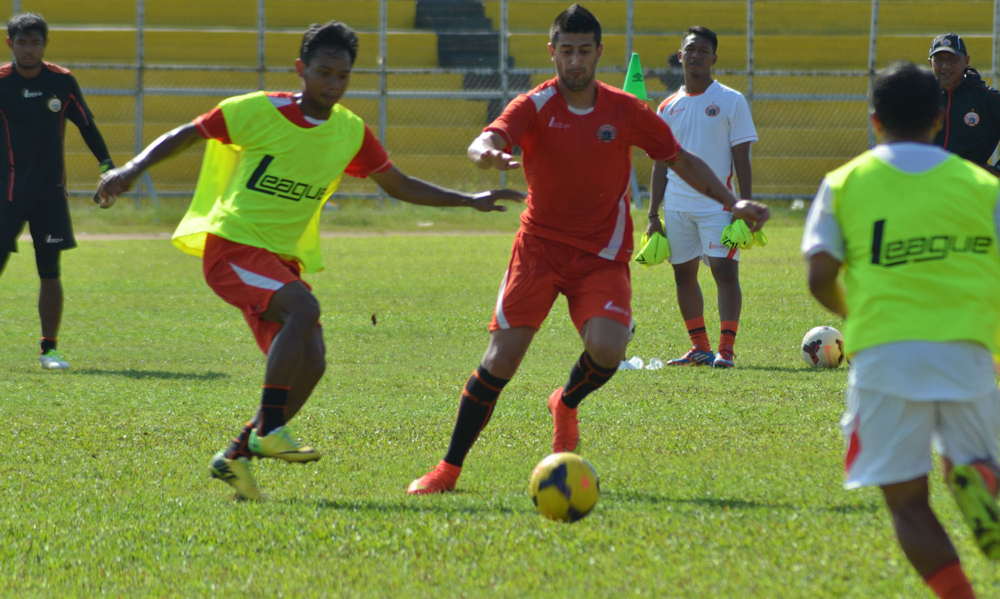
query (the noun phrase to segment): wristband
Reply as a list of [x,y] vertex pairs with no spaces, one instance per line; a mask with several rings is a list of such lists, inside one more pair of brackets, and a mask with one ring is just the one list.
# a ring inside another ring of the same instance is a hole
[[111,158],[104,160],[99,163],[100,172],[103,174],[115,167]]
[[658,214],[650,214],[646,216],[648,216],[648,219],[651,219],[658,218]]

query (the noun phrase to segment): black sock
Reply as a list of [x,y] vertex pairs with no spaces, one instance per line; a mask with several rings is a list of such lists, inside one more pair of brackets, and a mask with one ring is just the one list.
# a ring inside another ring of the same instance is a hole
[[456,421],[448,451],[444,459],[447,463],[461,467],[467,454],[483,429],[489,421],[499,394],[509,380],[500,379],[492,375],[481,365],[469,378],[463,391]]
[[259,420],[259,415],[245,425],[238,435],[231,440],[229,445],[224,452],[224,457],[228,459],[234,459],[240,457],[251,459],[252,454],[248,447],[248,443],[251,432],[255,429]]
[[40,341],[41,353],[43,354],[47,351],[51,350],[55,350],[57,342],[56,339],[44,338],[43,336]]
[[580,358],[571,371],[569,379],[563,391],[562,401],[568,408],[576,408],[585,397],[605,384],[617,371],[617,367],[605,368],[596,364],[586,351],[581,354]]
[[260,428],[258,434],[264,436],[268,434],[275,429],[285,425],[285,410],[288,398],[289,391],[289,387],[264,385],[262,393]]

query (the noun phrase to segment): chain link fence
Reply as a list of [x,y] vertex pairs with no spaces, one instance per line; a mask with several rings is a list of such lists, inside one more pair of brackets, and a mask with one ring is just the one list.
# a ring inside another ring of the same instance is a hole
[[[224,97],[259,89],[298,90],[300,83],[292,68],[303,30],[312,22],[342,20],[359,31],[360,51],[344,105],[360,115],[381,138],[398,166],[410,174],[454,188],[476,190],[503,185],[525,189],[523,174],[480,171],[467,162],[464,149],[510,98],[555,75],[547,51],[548,29],[554,17],[569,4],[566,0],[492,0],[448,3],[445,12],[433,11],[433,3],[408,0],[216,0],[196,10],[186,3],[119,0],[0,0],[0,10],[41,12],[52,26],[46,59],[72,68],[118,165],[161,134],[211,109]],[[780,200],[811,197],[824,173],[870,147],[866,98],[873,70],[900,59],[924,63],[931,38],[947,30],[961,34],[967,42],[973,66],[996,85],[998,0],[593,0],[584,3],[603,22],[605,47],[597,78],[620,87],[632,51],[640,53],[652,108],[683,84],[682,70],[671,62],[689,25],[705,25],[720,35],[715,78],[747,95],[760,138],[752,153],[755,198]],[[190,196],[200,167],[201,146],[152,169],[143,197]],[[97,179],[96,162],[72,127],[66,138],[68,183],[73,194],[91,195]],[[376,197],[379,191],[371,181],[344,178],[337,196]],[[652,164],[638,149],[633,155],[639,190],[645,192]]]

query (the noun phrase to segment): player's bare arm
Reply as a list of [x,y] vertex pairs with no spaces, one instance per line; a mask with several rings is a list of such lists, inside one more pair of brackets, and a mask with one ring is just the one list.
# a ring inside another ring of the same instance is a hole
[[110,170],[102,176],[98,187],[97,194],[100,199],[99,206],[103,208],[107,208],[114,204],[117,196],[128,191],[135,180],[146,170],[152,166],[168,158],[178,155],[202,139],[194,123],[188,123],[174,129],[158,138],[139,154],[122,167]]
[[707,164],[696,155],[680,150],[675,161],[671,162],[665,162],[666,166],[672,168],[681,178],[695,189],[701,191],[705,196],[717,201],[732,212],[735,218],[740,218],[746,221],[752,231],[758,231],[770,217],[769,210],[766,205],[750,200],[738,200],[718,178]]
[[659,213],[667,183],[667,164],[660,162],[654,162],[653,165],[650,183],[650,199],[648,209],[648,219],[646,231],[647,236],[651,236],[655,231],[666,237],[662,222],[659,217]]
[[740,198],[748,200],[752,198],[752,173],[750,155],[750,149],[752,142],[745,142],[732,146],[732,152],[734,169],[739,184]]
[[488,131],[483,133],[472,142],[467,151],[468,158],[478,167],[482,169],[494,168],[503,171],[521,168],[520,162],[515,161],[512,155],[505,152],[506,144],[502,137],[497,132]]
[[813,296],[827,309],[843,318],[847,317],[847,311],[844,290],[837,279],[842,263],[826,252],[820,252],[809,257],[808,268],[808,285]]
[[467,194],[444,188],[409,176],[393,166],[386,171],[374,173],[369,175],[387,194],[399,200],[418,205],[442,207],[468,206],[480,211],[505,211],[506,207],[495,203],[500,200],[521,201],[525,198],[524,193],[511,189],[493,190],[476,194]]

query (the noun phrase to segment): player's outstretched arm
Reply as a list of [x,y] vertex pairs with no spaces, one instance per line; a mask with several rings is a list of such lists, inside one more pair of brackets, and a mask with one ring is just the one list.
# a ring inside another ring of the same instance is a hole
[[468,158],[478,167],[483,169],[494,168],[503,171],[520,168],[520,163],[514,160],[512,155],[505,152],[506,144],[502,137],[498,133],[491,131],[486,131],[476,138],[470,145],[467,151]]
[[418,205],[442,207],[469,206],[483,212],[494,211],[505,211],[507,207],[495,204],[499,200],[523,201],[525,195],[521,192],[509,189],[493,190],[476,194],[468,194],[444,188],[409,176],[393,166],[386,171],[374,173],[369,175],[387,194],[399,200]]
[[100,200],[99,205],[102,209],[112,206],[119,194],[127,192],[138,177],[146,170],[152,166],[168,158],[176,156],[202,139],[194,123],[186,123],[159,137],[139,154],[122,167],[110,170],[102,176],[97,191],[97,195]]
[[730,190],[722,183],[707,164],[696,155],[680,150],[677,159],[672,162],[666,162],[685,182],[708,197],[717,201],[731,210],[735,218],[740,218],[746,221],[752,231],[758,231],[770,217],[769,209],[766,205],[752,200],[737,200]]
[[824,307],[843,318],[847,317],[847,311],[844,290],[838,282],[837,277],[842,264],[827,252],[818,252],[810,257],[808,263],[808,282],[811,293]]

